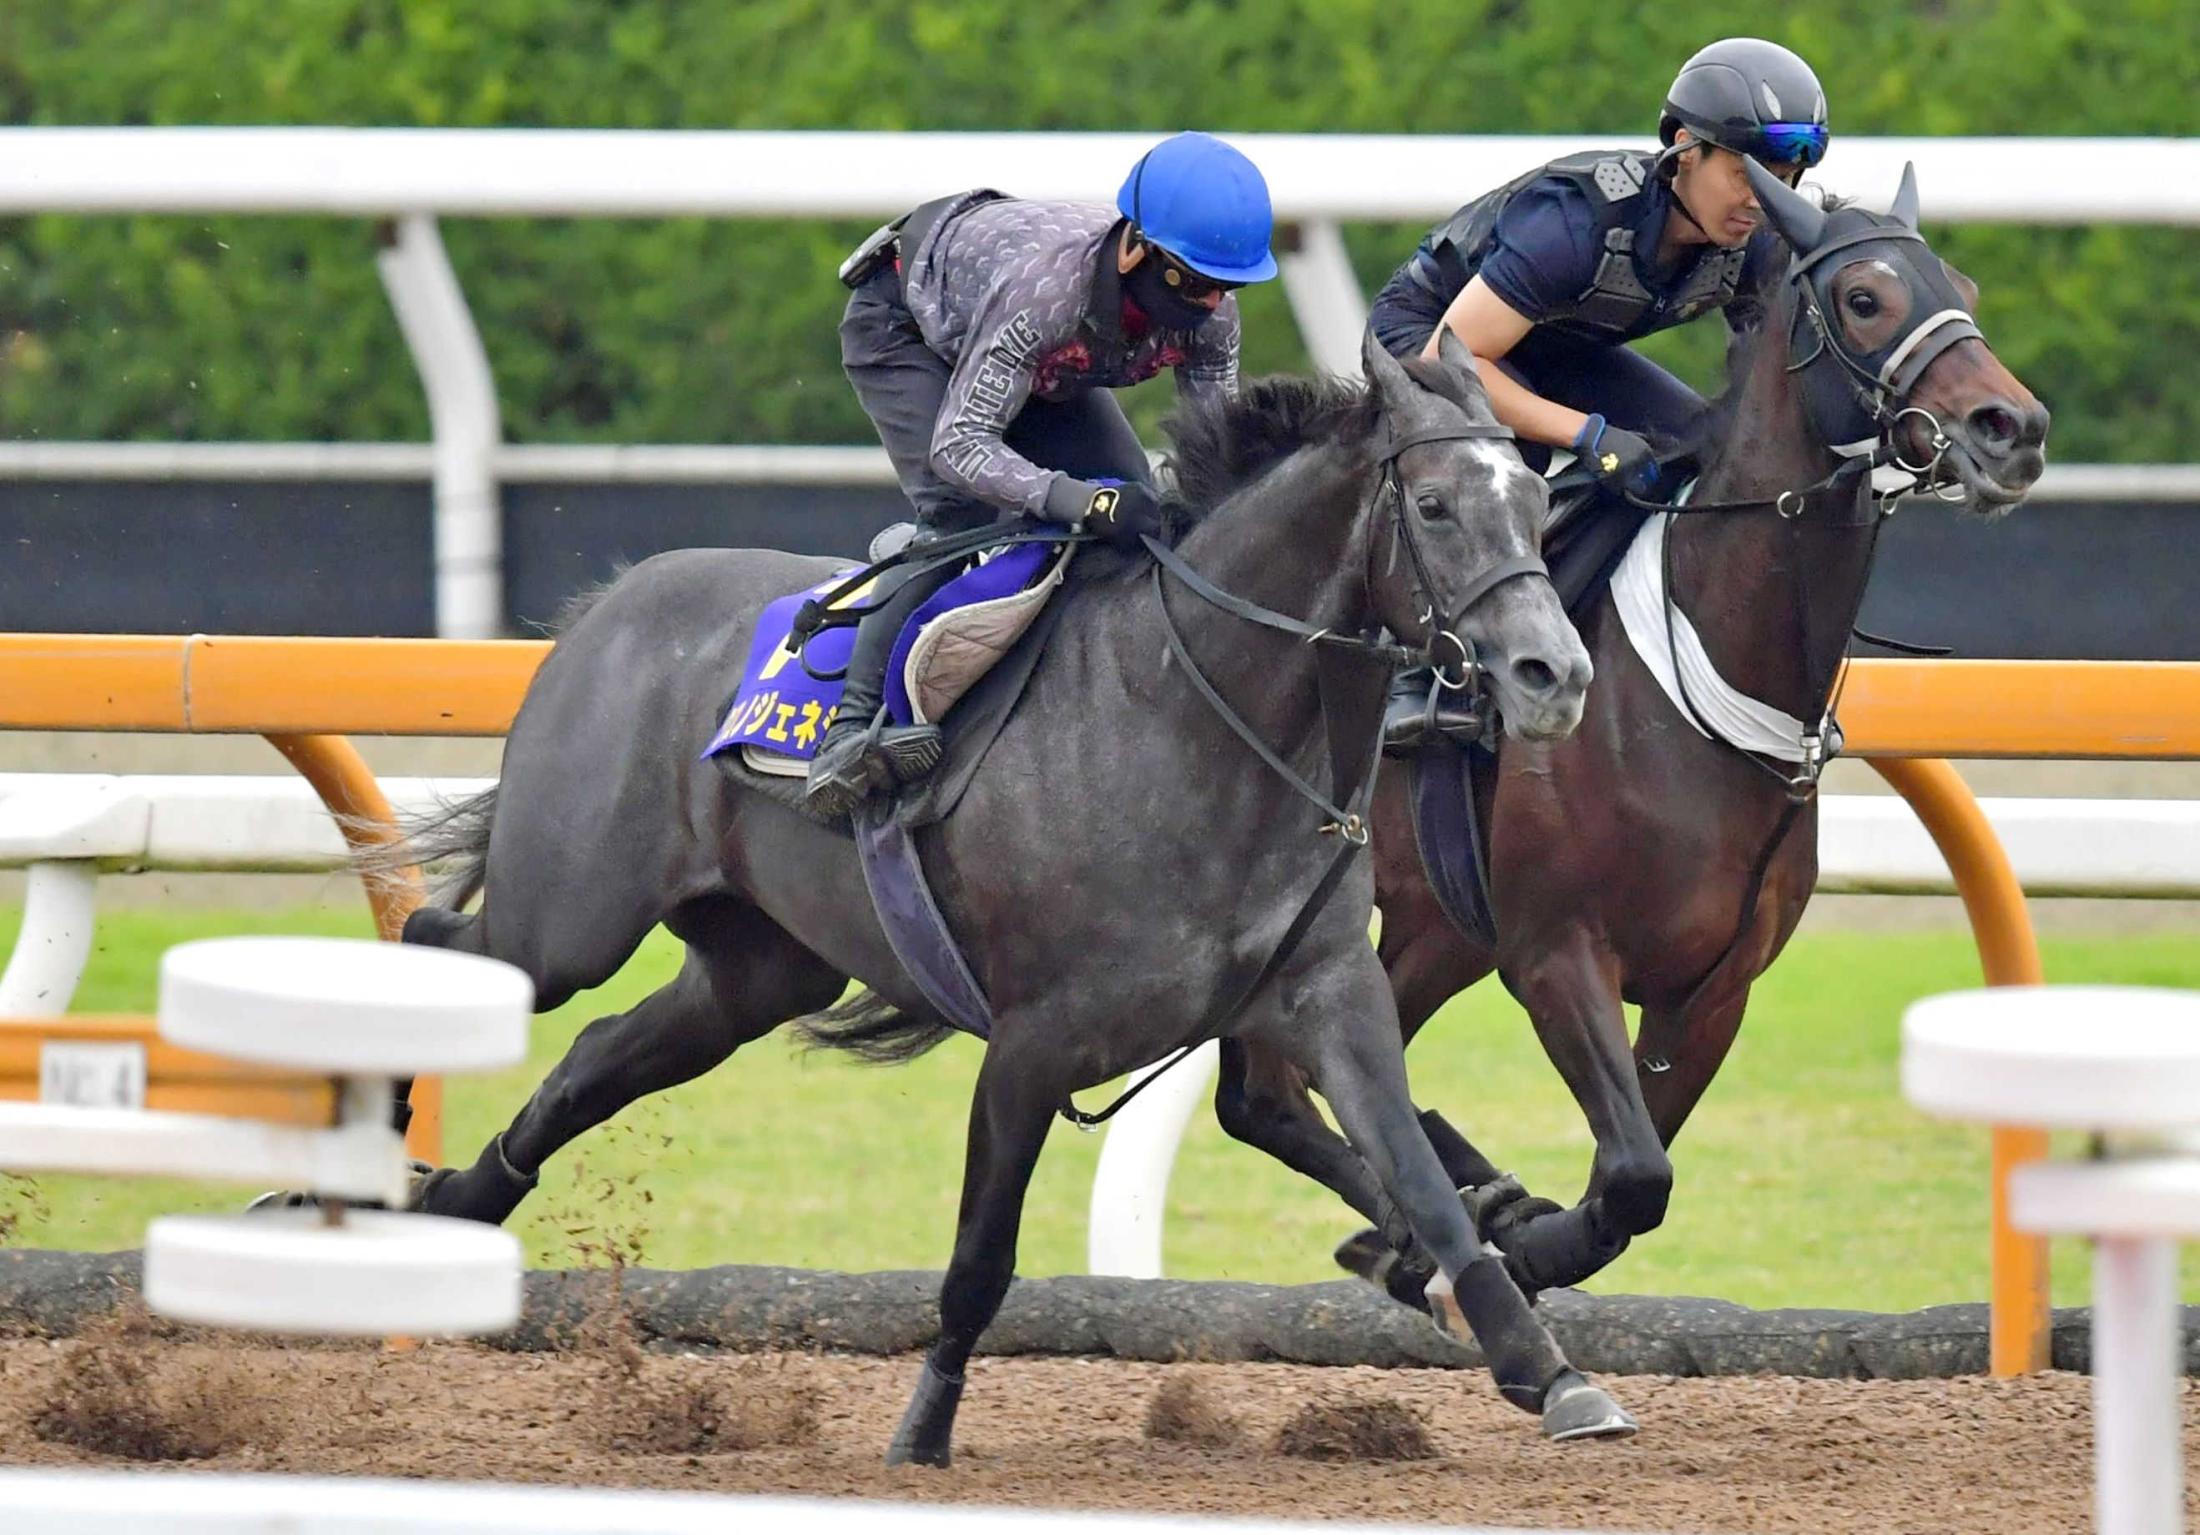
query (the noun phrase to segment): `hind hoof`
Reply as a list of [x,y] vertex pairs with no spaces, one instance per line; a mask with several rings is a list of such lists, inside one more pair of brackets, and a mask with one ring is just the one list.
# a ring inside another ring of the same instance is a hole
[[1343,1240],[1334,1250],[1333,1259],[1339,1267],[1381,1288],[1389,1268],[1396,1263],[1396,1255],[1375,1229],[1366,1227]]
[[1542,1430],[1546,1438],[1558,1443],[1597,1439],[1619,1439],[1631,1437],[1639,1431],[1639,1423],[1608,1394],[1571,1369],[1557,1378],[1546,1392],[1542,1413]]
[[1339,1266],[1363,1279],[1399,1303],[1427,1315],[1431,1310],[1423,1291],[1433,1271],[1406,1259],[1389,1247],[1378,1232],[1369,1227],[1346,1239],[1335,1250],[1333,1256]]

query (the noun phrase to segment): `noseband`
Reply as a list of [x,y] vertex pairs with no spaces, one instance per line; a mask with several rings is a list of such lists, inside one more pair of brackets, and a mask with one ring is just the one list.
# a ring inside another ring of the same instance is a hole
[[[1548,575],[1547,565],[1538,554],[1513,555],[1494,560],[1467,582],[1452,613],[1440,616],[1431,566],[1416,536],[1407,506],[1398,461],[1403,452],[1417,446],[1438,442],[1472,440],[1513,440],[1517,434],[1510,427],[1495,422],[1425,429],[1390,439],[1378,462],[1378,496],[1389,497],[1398,542],[1408,554],[1421,604],[1420,622],[1429,632],[1423,649],[1439,689],[1463,691],[1476,685],[1480,670],[1472,646],[1457,631],[1471,607],[1502,582],[1523,575]],[[1451,656],[1441,655],[1441,647],[1449,646]]]

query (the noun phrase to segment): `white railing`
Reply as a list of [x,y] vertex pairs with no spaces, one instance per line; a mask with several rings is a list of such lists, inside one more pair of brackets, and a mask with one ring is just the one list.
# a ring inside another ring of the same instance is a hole
[[[229,481],[270,480],[424,482],[434,479],[436,448],[430,443],[181,443],[0,441],[0,479],[59,481]],[[490,451],[489,470],[500,483],[608,483],[892,487],[897,481],[883,449],[867,447],[748,445],[504,445]],[[2030,502],[2200,502],[2200,465],[2050,464],[2028,498]]]
[[[0,774],[0,866],[26,869],[25,910],[16,945],[0,978],[0,1017],[54,1017],[68,1011],[91,951],[96,923],[97,885],[102,872],[308,873],[341,870],[349,865],[345,843],[317,794],[304,779],[271,776],[39,774]],[[487,787],[489,780],[388,779],[381,786],[398,814],[426,812]]]
[[[969,187],[996,184],[1033,199],[1110,200],[1134,159],[1170,130],[1126,133],[960,133],[224,127],[172,128],[28,127],[0,129],[0,214],[48,211],[523,217],[869,217],[899,213],[920,200]],[[1842,136],[1814,181],[1884,208],[1907,161],[1916,163],[1931,216],[1948,221],[2200,224],[2200,139]],[[1282,221],[1434,219],[1474,193],[1552,158],[1590,146],[1657,147],[1645,136],[1228,134],[1261,167]]]
[[[65,1470],[0,1470],[0,1527],[30,1531],[67,1529],[73,1535],[584,1535],[946,1535],[1313,1535],[1399,1535],[1409,1526],[1199,1518],[1190,1516],[977,1508],[843,1499],[811,1499],[355,1478]],[[1453,1535],[1505,1535],[1499,1531],[1449,1527]],[[1411,1529],[1441,1535],[1445,1527],[1417,1525]]]
[[[378,266],[429,398],[433,429],[438,633],[475,638],[496,632],[502,606],[496,487],[502,462],[491,367],[436,229],[438,216],[813,218],[891,216],[927,198],[973,185],[1001,185],[1027,197],[1109,201],[1130,163],[1161,134],[965,134],[446,129],[24,127],[0,129],[0,212],[310,214],[389,219]],[[1642,145],[1645,139],[1593,137],[1272,135],[1232,136],[1264,168],[1285,233],[1282,281],[1313,362],[1332,371],[1351,371],[1366,307],[1337,226],[1353,219],[1434,220],[1468,195],[1589,142]],[[2104,153],[2100,141],[2062,138],[1845,138],[1818,178],[1829,188],[1884,207],[1906,161],[1916,162],[1931,217],[1943,222],[2200,224],[2200,140],[2119,139]]]

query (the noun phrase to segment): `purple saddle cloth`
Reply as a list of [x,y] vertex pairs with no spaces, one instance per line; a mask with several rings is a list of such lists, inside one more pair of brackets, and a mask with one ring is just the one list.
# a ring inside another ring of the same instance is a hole
[[[853,627],[830,628],[814,635],[799,657],[788,649],[788,635],[802,603],[829,592],[854,570],[842,569],[815,587],[773,600],[759,617],[738,691],[722,723],[702,755],[707,757],[749,746],[802,761],[813,758],[840,702],[844,683],[813,676],[813,671],[838,673],[846,667],[855,640]],[[912,723],[913,713],[905,678],[907,654],[925,625],[944,612],[1021,592],[1044,572],[1061,547],[1051,541],[1015,545],[952,579],[914,612],[897,638],[888,663],[886,699],[889,717],[896,724]],[[844,601],[853,606],[868,601],[868,589],[860,589]]]

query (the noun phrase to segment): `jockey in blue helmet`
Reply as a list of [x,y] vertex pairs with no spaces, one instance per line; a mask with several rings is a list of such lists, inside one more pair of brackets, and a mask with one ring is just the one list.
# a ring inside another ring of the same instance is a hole
[[[1275,275],[1267,184],[1245,155],[1206,133],[1181,133],[1148,150],[1127,175],[1115,205],[1024,201],[982,189],[928,203],[873,235],[842,268],[852,292],[841,327],[843,367],[878,431],[923,531],[953,531],[1024,515],[1085,529],[1126,548],[1163,526],[1146,453],[1110,392],[1174,368],[1180,392],[1235,392],[1241,327],[1233,289]],[[902,624],[953,572],[909,577],[897,566],[868,599],[879,606],[858,628],[841,705],[808,776],[804,803],[825,817],[844,812],[874,790],[930,772],[942,750],[936,725],[873,727],[883,705],[885,663]]]

